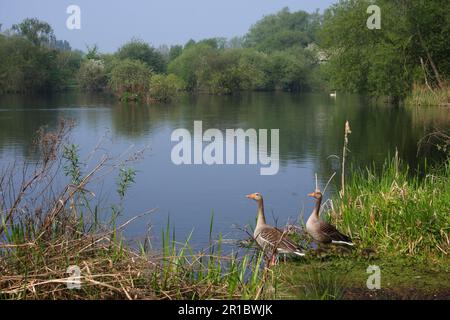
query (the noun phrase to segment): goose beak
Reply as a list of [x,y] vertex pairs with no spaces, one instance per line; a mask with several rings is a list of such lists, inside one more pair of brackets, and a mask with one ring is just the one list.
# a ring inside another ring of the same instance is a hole
[[315,197],[315,193],[313,192],[314,193],[309,193],[308,196],[311,197]]
[[255,199],[255,198],[254,194],[250,194],[245,196],[247,197],[245,198],[251,199]]

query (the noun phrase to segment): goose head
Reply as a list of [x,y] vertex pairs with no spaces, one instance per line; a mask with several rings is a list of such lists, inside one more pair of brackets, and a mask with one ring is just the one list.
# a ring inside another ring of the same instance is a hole
[[323,196],[321,192],[318,190],[317,190],[313,192],[308,194],[308,196],[315,198],[317,200],[321,200]]
[[258,202],[260,202],[262,199],[262,195],[259,193],[253,193],[245,196],[248,197],[246,198],[252,199]]

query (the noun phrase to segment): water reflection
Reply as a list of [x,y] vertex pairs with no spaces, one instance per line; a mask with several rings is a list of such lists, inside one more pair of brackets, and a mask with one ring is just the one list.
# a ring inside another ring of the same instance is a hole
[[[350,152],[348,162],[356,166],[363,166],[382,163],[388,154],[394,154],[396,147],[401,157],[415,167],[422,159],[416,156],[418,139],[435,127],[444,127],[450,125],[450,110],[441,108],[411,109],[376,106],[357,96],[340,96],[335,100],[325,95],[292,95],[281,93],[257,93],[232,96],[186,96],[174,104],[145,106],[119,103],[108,95],[89,95],[74,93],[67,93],[51,96],[28,97],[11,95],[0,98],[0,163],[22,157],[32,160],[36,156],[31,149],[34,134],[41,125],[55,129],[61,117],[72,118],[77,122],[72,138],[87,153],[105,133],[109,131],[108,150],[120,153],[132,144],[138,147],[149,145],[150,149],[145,159],[137,165],[138,174],[137,182],[132,188],[126,205],[128,217],[157,206],[160,211],[147,220],[130,226],[128,236],[143,235],[147,223],[153,223],[158,232],[169,216],[176,226],[177,234],[182,238],[195,226],[194,240],[201,244],[207,238],[210,214],[214,211],[216,232],[231,233],[231,225],[254,223],[255,207],[243,195],[253,192],[261,192],[265,195],[268,216],[278,217],[278,224],[283,224],[290,218],[295,219],[302,214],[308,216],[313,204],[304,196],[314,188],[314,173],[317,172],[323,184],[339,166],[339,160],[331,155],[339,156],[342,150],[344,122],[349,119],[352,130],[349,145]],[[192,132],[194,120],[202,120],[204,128],[231,129],[280,129],[280,172],[275,176],[259,176],[259,165],[187,166],[175,166],[169,158],[173,144],[169,138],[175,128],[185,128]],[[111,195],[115,187],[109,186]]]

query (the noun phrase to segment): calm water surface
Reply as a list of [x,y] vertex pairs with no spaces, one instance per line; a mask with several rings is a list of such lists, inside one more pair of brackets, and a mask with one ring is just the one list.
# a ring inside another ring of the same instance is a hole
[[[148,209],[158,208],[157,212],[133,222],[124,233],[130,240],[144,236],[150,224],[156,243],[169,216],[181,241],[194,229],[193,242],[200,246],[205,244],[209,235],[210,216],[214,212],[214,234],[222,233],[225,238],[246,237],[234,227],[254,224],[257,205],[244,197],[247,193],[258,192],[263,193],[269,222],[280,225],[309,216],[313,203],[305,195],[314,190],[314,173],[318,174],[322,188],[332,173],[339,170],[339,156],[342,151],[344,122],[349,119],[352,131],[349,143],[350,154],[347,162],[355,166],[381,165],[389,154],[393,155],[398,148],[400,157],[415,167],[421,160],[417,156],[417,142],[422,136],[436,127],[450,126],[450,110],[442,108],[411,109],[374,106],[358,96],[339,96],[335,100],[325,95],[294,95],[279,93],[259,93],[220,97],[207,96],[185,97],[173,104],[145,106],[121,104],[106,95],[64,94],[34,97],[10,96],[0,97],[0,162],[2,166],[14,159],[36,160],[37,155],[30,151],[35,133],[42,124],[55,129],[61,117],[74,119],[76,124],[72,136],[74,143],[79,144],[83,156],[89,153],[102,136],[106,137],[103,146],[108,153],[120,154],[132,146],[136,150],[148,146],[144,159],[133,165],[139,172],[126,200],[123,221]],[[170,141],[172,130],[185,127],[192,132],[194,120],[203,120],[203,128],[234,129],[239,128],[280,129],[280,169],[278,175],[260,176],[260,165],[177,166],[172,163],[170,156],[174,143]],[[106,203],[108,199],[115,199],[115,177],[109,177],[96,191],[99,198]],[[335,178],[328,189],[328,196],[334,192],[339,179]]]

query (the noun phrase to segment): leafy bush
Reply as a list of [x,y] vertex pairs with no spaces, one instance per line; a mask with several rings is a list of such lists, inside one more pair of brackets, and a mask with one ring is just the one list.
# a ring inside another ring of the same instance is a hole
[[169,70],[184,80],[188,91],[204,91],[215,94],[228,94],[245,90],[271,90],[278,89],[286,91],[306,91],[317,87],[318,66],[317,59],[313,52],[299,46],[294,46],[286,50],[267,53],[261,52],[251,48],[224,48],[210,40],[209,42],[192,43],[174,60],[169,65]]
[[184,88],[183,81],[174,74],[170,74],[166,76],[164,75],[153,75],[150,80],[150,88],[148,96],[149,100],[164,102],[169,102],[177,97],[180,91]]
[[218,49],[218,47],[211,41],[196,44],[192,44],[186,49],[169,65],[169,71],[181,78],[186,84],[186,89],[192,91],[204,91],[216,94],[228,94],[239,91],[263,87],[265,83],[264,61],[264,54],[259,53],[250,49]]
[[104,63],[100,60],[88,59],[83,62],[78,72],[77,76],[78,82],[81,88],[91,91],[97,91],[102,90],[106,86],[107,82]]
[[149,67],[145,63],[135,60],[125,59],[114,64],[111,73],[111,77],[109,82],[110,86],[119,97],[122,100],[141,100],[146,97],[149,87],[149,80],[152,73]]

